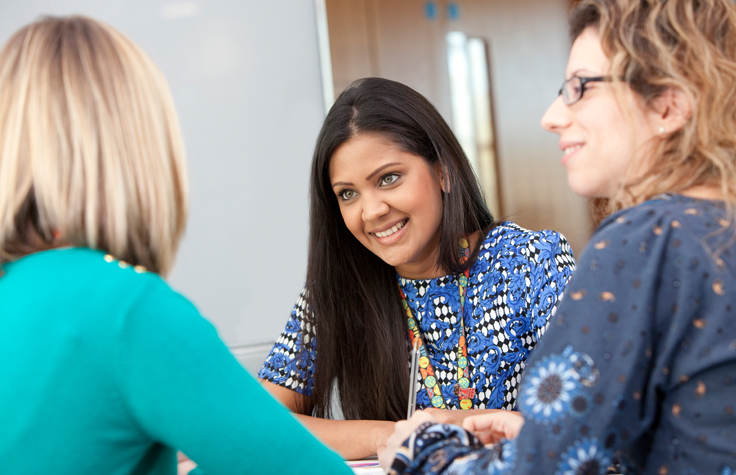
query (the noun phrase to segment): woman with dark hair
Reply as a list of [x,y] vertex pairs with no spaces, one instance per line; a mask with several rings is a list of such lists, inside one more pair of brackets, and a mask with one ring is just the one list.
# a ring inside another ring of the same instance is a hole
[[[328,113],[318,138],[312,166],[309,256],[306,285],[285,328],[259,374],[268,388],[318,436],[348,459],[374,455],[384,444],[396,421],[406,417],[409,378],[417,378],[417,408],[434,408],[436,417],[457,421],[480,410],[516,408],[517,383],[526,358],[544,332],[557,300],[575,266],[569,246],[563,236],[551,231],[530,232],[509,222],[494,223],[469,163],[454,135],[434,107],[415,90],[390,80],[373,78],[356,81],[342,93]],[[414,340],[421,344],[418,375],[408,374],[410,347]],[[337,402],[346,421],[332,420]]]
[[[398,425],[381,460],[392,474],[602,474],[613,464],[624,474],[734,474],[736,467],[736,206],[736,7],[731,0],[583,0],[574,7],[571,17],[572,44],[563,88],[542,119],[543,128],[558,134],[569,185],[578,195],[607,199],[610,215],[600,225],[585,250],[546,336],[529,359],[519,395],[519,412],[465,418],[463,428],[433,423],[426,413]],[[498,443],[488,450],[483,443]]]

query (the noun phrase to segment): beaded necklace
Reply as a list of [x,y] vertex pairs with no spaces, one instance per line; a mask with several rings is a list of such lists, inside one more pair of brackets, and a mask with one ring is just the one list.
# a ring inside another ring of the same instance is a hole
[[[457,383],[454,387],[454,394],[458,397],[461,409],[467,410],[472,408],[472,402],[475,395],[475,388],[470,387],[467,354],[467,348],[464,327],[464,306],[466,290],[469,280],[469,268],[464,273],[457,276],[460,300],[460,316],[459,320],[461,332],[458,344],[457,361],[458,372],[457,377]],[[419,367],[424,389],[430,398],[432,406],[437,408],[446,409],[446,405],[443,397],[427,352],[426,347],[420,333],[418,324],[410,308],[403,290],[399,284],[399,290],[403,307],[407,316],[409,331],[409,338],[412,345],[418,340],[420,354]],[[466,238],[460,238],[460,263],[465,263],[470,256],[469,244]]]

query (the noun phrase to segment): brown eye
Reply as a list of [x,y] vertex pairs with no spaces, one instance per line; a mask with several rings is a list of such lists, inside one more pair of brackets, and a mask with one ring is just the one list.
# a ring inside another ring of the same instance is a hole
[[352,190],[343,190],[338,193],[339,198],[344,201],[347,201],[354,197],[356,193]]
[[393,174],[388,174],[383,176],[380,181],[380,186],[384,186],[392,184],[397,180],[399,176],[400,175],[396,174],[391,173]]

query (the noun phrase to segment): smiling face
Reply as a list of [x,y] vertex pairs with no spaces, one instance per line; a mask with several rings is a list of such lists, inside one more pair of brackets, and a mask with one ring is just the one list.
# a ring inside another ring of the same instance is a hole
[[444,274],[437,266],[437,259],[443,210],[440,165],[432,166],[423,158],[403,150],[390,140],[378,134],[359,134],[341,145],[332,155],[329,166],[330,181],[338,202],[343,219],[348,229],[365,247],[394,268],[403,277],[415,279],[436,277]]
[[[652,148],[652,139],[656,134],[662,118],[644,105],[642,100],[627,86],[622,86],[621,94],[616,95],[612,82],[590,82],[585,85],[583,98],[569,106],[564,104],[562,97],[558,97],[549,108],[542,119],[542,127],[561,136],[559,145],[563,152],[562,163],[567,171],[569,185],[575,193],[587,197],[615,198],[626,180],[639,176],[646,167],[648,153]],[[587,77],[608,76],[610,69],[610,62],[603,51],[598,31],[590,26],[580,34],[573,44],[566,71],[566,79],[574,76]]]

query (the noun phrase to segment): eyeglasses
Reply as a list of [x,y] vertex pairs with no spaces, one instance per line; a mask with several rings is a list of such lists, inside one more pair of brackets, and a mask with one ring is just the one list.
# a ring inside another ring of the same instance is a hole
[[581,99],[585,90],[585,84],[589,82],[604,82],[611,81],[612,77],[608,76],[592,77],[584,77],[574,76],[562,82],[563,84],[558,94],[562,96],[564,103],[569,106],[575,103]]

